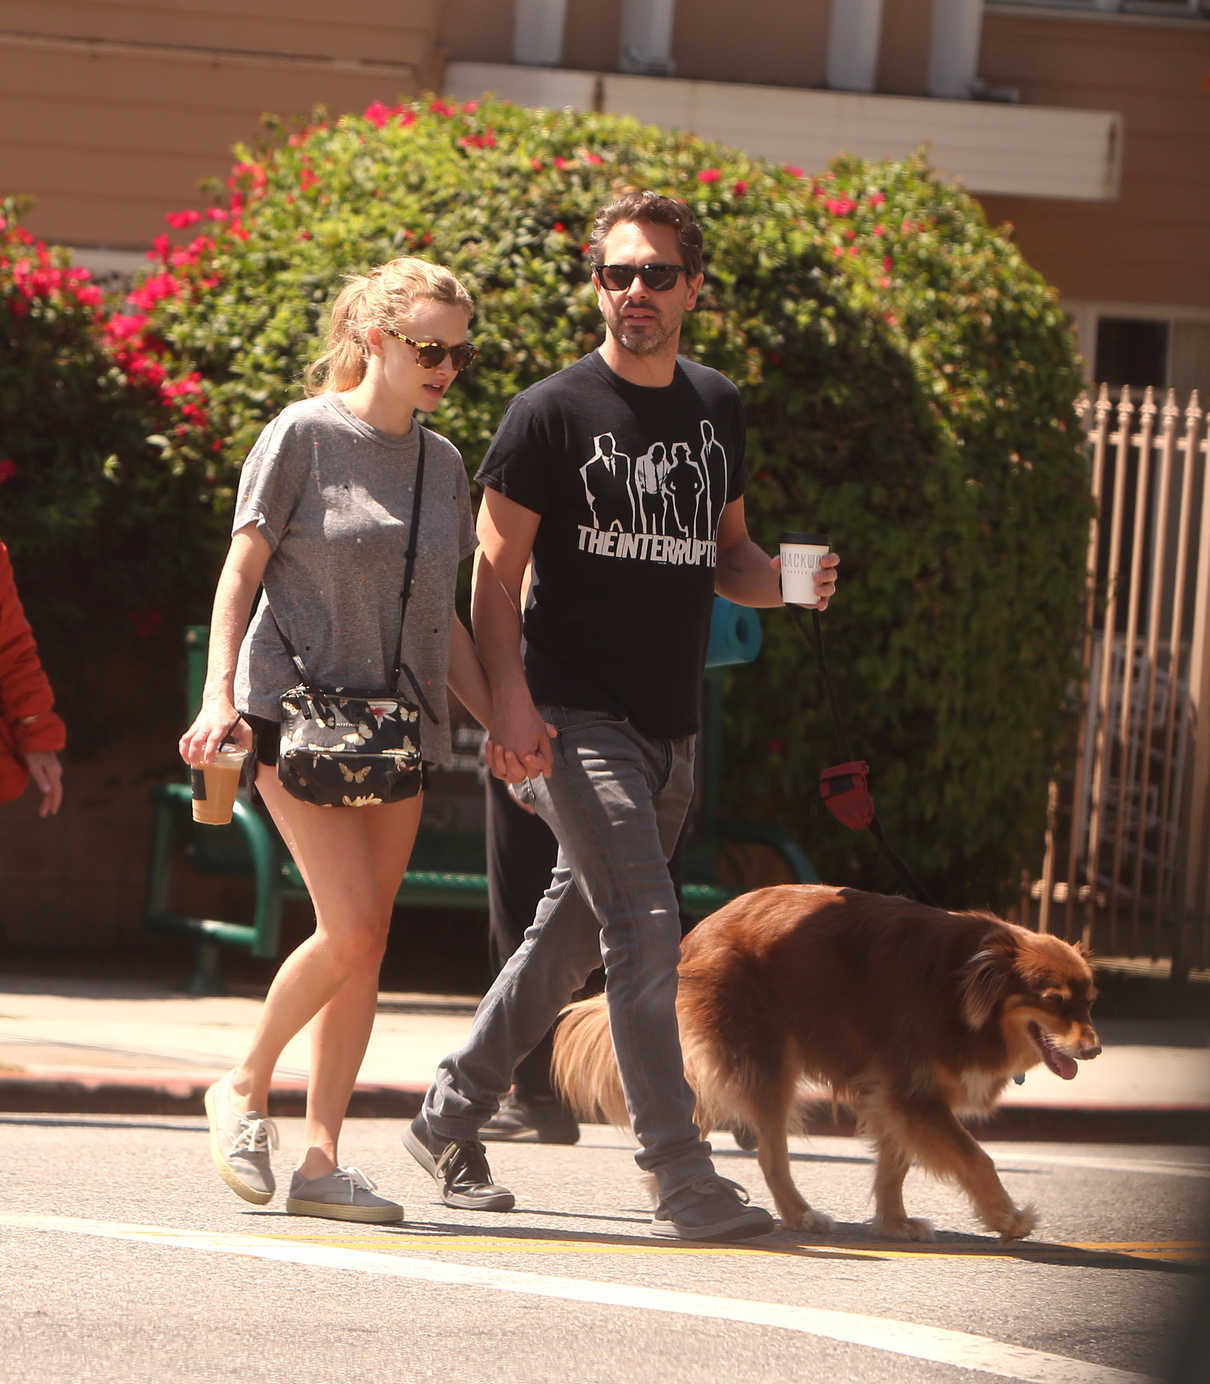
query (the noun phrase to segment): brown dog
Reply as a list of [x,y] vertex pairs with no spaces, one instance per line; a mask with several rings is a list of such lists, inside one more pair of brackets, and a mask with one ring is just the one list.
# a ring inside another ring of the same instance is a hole
[[[698,924],[683,940],[678,1015],[687,1077],[696,1094],[701,1131],[742,1124],[757,1135],[759,1164],[785,1226],[824,1231],[832,1221],[809,1206],[791,1180],[786,1134],[801,1079],[831,1087],[835,1098],[849,1106],[876,1150],[874,1227],[885,1237],[932,1239],[930,1223],[906,1216],[901,1194],[911,1163],[961,1184],[983,1224],[1007,1241],[1030,1233],[1036,1214],[1013,1204],[987,1155],[957,1117],[988,1115],[1009,1078],[1041,1062],[1065,1080],[1077,1074],[1074,1058],[1091,1059],[1102,1050],[1088,1012],[1096,993],[1089,965],[1075,946],[982,913],[950,912],[901,898],[817,885],[785,885],[743,894]],[[556,1032],[553,1067],[556,1084],[580,1115],[625,1127],[629,1120],[610,1039],[603,995],[569,1006]]]

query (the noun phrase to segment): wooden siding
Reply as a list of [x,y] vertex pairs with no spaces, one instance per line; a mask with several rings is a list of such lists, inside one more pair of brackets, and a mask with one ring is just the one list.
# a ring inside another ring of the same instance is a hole
[[992,86],[1017,86],[1023,103],[1119,110],[1125,122],[1121,195],[1110,203],[1091,205],[1056,199],[982,198],[990,220],[1011,222],[1025,256],[1070,299],[1210,309],[1210,96],[1203,85],[1210,68],[1210,24],[1119,23],[987,11],[984,24],[980,76]]
[[435,41],[440,0],[405,4],[365,0],[355,23],[335,22],[331,7],[316,0],[250,0],[241,8],[214,3],[193,10],[179,0],[160,3],[46,3],[9,0],[0,41],[0,189],[37,198],[27,225],[46,239],[84,246],[143,248],[163,229],[164,212],[198,204],[202,180],[227,174],[235,142],[256,143],[264,112],[303,120],[317,104],[335,113],[361,109],[374,99],[394,101],[440,85]]

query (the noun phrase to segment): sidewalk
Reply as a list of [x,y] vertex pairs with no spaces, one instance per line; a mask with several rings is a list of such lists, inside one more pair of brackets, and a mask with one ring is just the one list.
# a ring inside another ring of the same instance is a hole
[[[231,1066],[250,1038],[263,992],[251,986],[225,996],[194,998],[150,981],[21,976],[0,978],[0,1112],[201,1116],[204,1088]],[[1010,1085],[995,1118],[979,1130],[983,1138],[1210,1144],[1210,1014],[1172,1018],[1122,1017],[1094,1014],[1105,1050],[1097,1060],[1081,1064],[1075,1080],[1064,1082],[1040,1066],[1030,1071],[1023,1085]],[[382,994],[374,1033],[351,1106],[352,1116],[397,1117],[414,1115],[438,1061],[467,1034],[477,998],[396,992]],[[305,1032],[288,1046],[276,1073],[273,1114],[301,1114],[309,1053]],[[834,1122],[829,1101],[809,1102],[809,1130],[819,1133],[851,1132],[844,1113]]]

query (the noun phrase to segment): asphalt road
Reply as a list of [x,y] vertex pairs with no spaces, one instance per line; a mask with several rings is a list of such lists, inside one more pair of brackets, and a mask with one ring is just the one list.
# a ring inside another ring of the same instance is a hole
[[[988,1144],[1011,1195],[1040,1211],[1035,1238],[1004,1247],[980,1230],[960,1192],[913,1173],[907,1184],[907,1209],[934,1221],[938,1239],[931,1245],[886,1244],[866,1227],[871,1160],[863,1143],[840,1136],[793,1141],[795,1176],[813,1204],[837,1217],[830,1237],[779,1234],[748,1246],[677,1246],[650,1240],[649,1213],[628,1137],[591,1125],[577,1147],[490,1145],[494,1174],[517,1192],[517,1211],[496,1216],[449,1210],[400,1148],[396,1122],[351,1121],[342,1153],[406,1206],[408,1220],[400,1227],[366,1228],[284,1215],[284,1194],[264,1210],[238,1201],[211,1170],[203,1120],[13,1115],[0,1118],[0,1376],[5,1384],[69,1381],[280,1381],[578,1381],[677,1384],[681,1381],[825,1381],[842,1384],[1028,1380],[1043,1384],[1126,1384],[1127,1379],[1170,1377],[1170,1362],[1195,1309],[1203,1325],[1210,1309],[1206,1278],[1210,1151],[1202,1147]],[[718,1167],[770,1205],[754,1159],[716,1137]],[[286,1181],[301,1122],[283,1119],[278,1181]]]

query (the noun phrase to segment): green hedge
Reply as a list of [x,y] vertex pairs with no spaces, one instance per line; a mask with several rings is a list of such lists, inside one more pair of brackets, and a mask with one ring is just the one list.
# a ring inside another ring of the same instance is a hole
[[[968,195],[938,179],[922,159],[873,166],[845,158],[817,177],[623,119],[529,110],[490,100],[457,108],[434,100],[330,120],[320,111],[306,129],[271,126],[261,147],[238,149],[230,177],[207,188],[208,207],[171,216],[179,235],[156,242],[157,264],[127,308],[173,380],[201,376],[192,414],[164,434],[163,458],[193,486],[220,553],[240,463],[264,421],[297,393],[340,276],[407,252],[449,263],[475,293],[480,361],[452,390],[436,421],[475,468],[512,393],[595,346],[601,328],[582,252],[593,210],[624,185],[684,195],[700,212],[707,234],[707,289],[685,335],[685,350],[735,378],[747,402],[752,480],[746,502],[753,535],[772,551],[783,526],[825,528],[843,559],[840,596],[824,618],[829,654],[857,753],[871,761],[878,810],[899,852],[939,897],[961,904],[998,903],[1022,862],[1040,858],[1047,782],[1064,744],[1089,510],[1085,466],[1072,406],[1080,383],[1069,334],[1054,293]],[[724,811],[779,823],[803,841],[825,879],[896,887],[868,835],[852,835],[822,812],[815,789],[819,769],[835,758],[822,688],[805,643],[784,613],[770,612],[760,662],[728,674]]]

